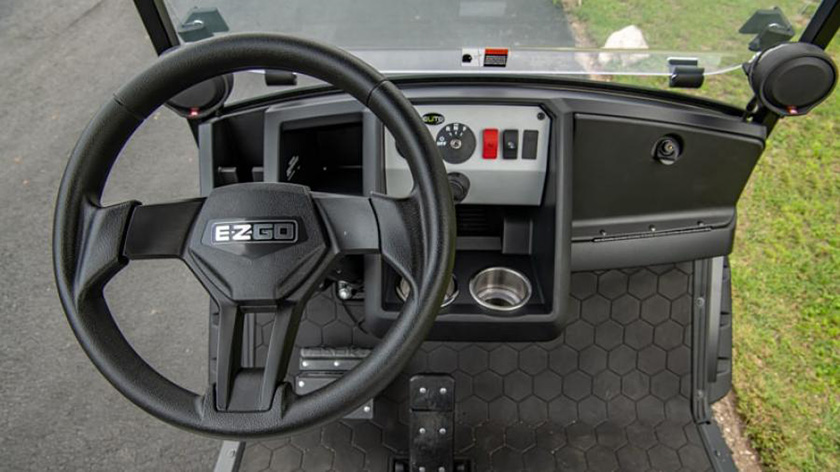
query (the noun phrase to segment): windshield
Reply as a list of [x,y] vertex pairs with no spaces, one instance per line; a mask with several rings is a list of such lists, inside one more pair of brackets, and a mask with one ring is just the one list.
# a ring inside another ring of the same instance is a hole
[[[388,74],[442,73],[572,75],[667,88],[677,58],[703,69],[707,84],[714,75],[740,73],[740,67],[758,51],[777,42],[794,38],[804,29],[818,2],[798,0],[761,1],[731,0],[710,2],[689,0],[341,0],[165,0],[168,11],[182,43],[230,32],[280,32],[314,39],[345,48]],[[747,94],[745,80],[743,91],[721,90],[704,86],[706,96],[741,101]]]

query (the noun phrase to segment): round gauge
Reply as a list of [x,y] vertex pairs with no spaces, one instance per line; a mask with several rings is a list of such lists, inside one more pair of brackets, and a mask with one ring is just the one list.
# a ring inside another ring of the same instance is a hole
[[436,137],[436,143],[443,159],[447,162],[454,164],[462,163],[469,159],[475,151],[476,145],[476,138],[472,130],[466,125],[462,123],[451,123],[442,128],[438,133]]

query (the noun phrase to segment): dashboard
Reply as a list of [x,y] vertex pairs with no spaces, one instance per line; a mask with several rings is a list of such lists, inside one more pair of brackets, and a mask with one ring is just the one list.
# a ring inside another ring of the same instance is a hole
[[[455,197],[459,204],[539,205],[543,194],[548,157],[548,146],[551,120],[540,107],[512,105],[464,105],[442,104],[438,105],[419,105],[415,108],[422,116],[434,138],[448,172],[460,174],[462,198]],[[400,197],[408,194],[413,185],[407,163],[400,153],[394,137],[386,131],[384,146],[384,162],[386,191],[388,195]]]
[[[472,80],[467,82],[441,80],[401,84],[401,88],[415,106],[437,144],[447,172],[456,206],[457,250],[453,281],[430,337],[443,340],[546,340],[555,338],[576,308],[568,293],[574,271],[614,269],[694,260],[729,254],[733,244],[737,202],[764,146],[764,127],[744,122],[734,111],[696,99],[655,96],[605,88],[572,87],[544,82],[504,84]],[[347,95],[324,89],[281,96],[272,102],[232,109],[198,126],[202,193],[230,183],[256,181],[301,183],[314,190],[364,196],[374,191],[397,197],[407,195],[414,184],[398,144],[373,113]],[[335,280],[355,294],[345,302],[364,305],[365,325],[374,333],[383,334],[397,316],[408,293],[398,274],[378,256],[360,256],[344,265]]]

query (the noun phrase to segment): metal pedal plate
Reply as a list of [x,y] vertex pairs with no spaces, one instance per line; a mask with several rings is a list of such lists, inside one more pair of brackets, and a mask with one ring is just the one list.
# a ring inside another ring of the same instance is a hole
[[[343,348],[303,348],[299,350],[299,374],[295,376],[294,385],[295,394],[305,395],[313,392],[339,379],[343,373],[352,369],[369,355],[371,350],[348,347]],[[354,411],[344,416],[344,419],[353,420],[369,420],[373,418],[374,399],[370,399]]]

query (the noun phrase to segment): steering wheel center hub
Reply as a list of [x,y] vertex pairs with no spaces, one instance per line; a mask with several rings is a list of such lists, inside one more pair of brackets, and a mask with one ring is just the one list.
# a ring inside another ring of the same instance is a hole
[[316,209],[307,187],[283,183],[251,183],[230,185],[216,189],[209,195],[197,217],[188,252],[202,272],[200,276],[205,277],[228,299],[240,301],[271,301],[287,297],[302,283],[328,252],[328,247]]

